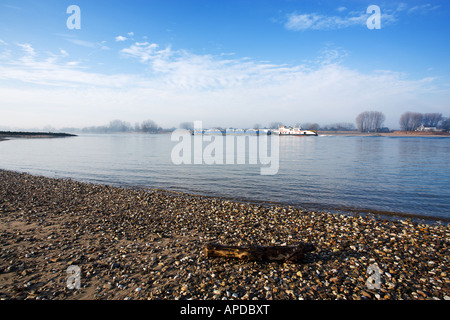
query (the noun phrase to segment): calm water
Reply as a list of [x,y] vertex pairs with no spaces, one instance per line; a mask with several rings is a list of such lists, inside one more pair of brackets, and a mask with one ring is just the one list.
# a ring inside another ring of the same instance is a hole
[[260,175],[261,165],[240,164],[214,165],[174,165],[170,155],[177,142],[172,142],[169,135],[90,135],[61,139],[12,140],[0,142],[0,168],[54,177],[67,177],[82,181],[127,186],[160,188],[193,193],[251,200],[275,201],[307,208],[327,209],[352,208],[406,213],[450,218],[450,139],[444,138],[343,137],[339,136],[297,137],[279,137],[280,155],[278,175]]

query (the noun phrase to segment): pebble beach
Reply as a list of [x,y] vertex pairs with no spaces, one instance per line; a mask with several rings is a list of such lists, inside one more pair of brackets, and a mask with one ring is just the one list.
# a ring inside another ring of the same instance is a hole
[[[134,189],[84,183],[66,179],[58,179],[0,170],[0,300],[160,300],[164,299],[231,300],[450,300],[449,249],[450,230],[448,224],[438,222],[427,224],[404,219],[387,219],[365,216],[306,211],[294,207],[242,202],[159,190]],[[299,243],[312,243],[316,249],[306,254],[302,263],[287,263],[206,257],[203,246],[211,242],[229,245],[295,245]],[[71,266],[79,267],[79,288],[69,288],[67,281],[70,275],[66,270]],[[373,287],[373,278],[375,268],[378,272],[378,286]]]

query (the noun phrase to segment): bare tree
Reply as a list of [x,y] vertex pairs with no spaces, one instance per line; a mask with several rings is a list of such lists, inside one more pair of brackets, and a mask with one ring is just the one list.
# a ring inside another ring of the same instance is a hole
[[142,122],[141,127],[142,132],[147,132],[147,133],[151,132],[155,132],[158,131],[158,127],[156,123],[152,120],[147,120]]
[[368,131],[369,125],[368,120],[369,122],[369,112],[367,111],[360,113],[356,118],[355,120],[358,131],[363,132],[364,132]]
[[411,114],[410,112],[406,112],[401,115],[399,122],[401,129],[405,131],[409,131],[411,127],[410,122],[411,122],[410,117],[411,119]]
[[360,132],[375,132],[379,131],[382,127],[385,120],[385,116],[382,112],[376,111],[367,111],[360,113],[355,119],[357,127]]
[[423,120],[423,116],[421,113],[411,112],[406,112],[401,115],[399,123],[403,131],[415,131],[421,125]]
[[427,113],[423,114],[422,124],[426,127],[437,127],[442,119],[442,114],[440,113]]
[[376,111],[371,113],[373,120],[372,119],[373,130],[376,132],[378,132],[382,127],[385,120],[385,116],[383,113]]
[[111,122],[110,120],[108,131],[111,132],[126,132],[131,130],[131,125],[127,122],[125,122],[121,120],[112,120]]
[[412,127],[412,131],[414,131],[421,126],[423,119],[423,115],[420,113],[413,113],[412,118],[412,123],[411,121]]
[[449,132],[450,130],[450,117],[447,118],[445,117],[444,116],[440,123],[439,128],[445,130],[443,131]]

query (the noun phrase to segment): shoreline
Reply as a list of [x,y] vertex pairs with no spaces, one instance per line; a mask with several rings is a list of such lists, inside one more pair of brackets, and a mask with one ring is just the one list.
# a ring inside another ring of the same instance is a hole
[[[78,182],[70,179],[55,179],[4,170],[0,170],[0,299],[67,300],[182,299],[213,300],[335,300],[417,300],[450,299],[448,243],[450,229],[448,225],[430,225],[404,220],[397,221],[379,220],[358,215],[350,216],[303,210],[295,208],[256,204],[153,190],[130,189]],[[234,245],[292,245],[304,242],[313,243],[317,249],[306,255],[302,263],[251,262],[232,259],[205,257],[203,246],[211,242]],[[81,268],[81,289],[72,290],[67,288],[67,269],[71,264]],[[369,288],[366,282],[368,278],[367,269],[375,264],[381,271],[381,283],[379,289]]]
[[[420,132],[398,131],[389,132],[369,133],[365,133],[354,131],[321,131],[317,131],[318,136],[341,136],[364,137],[422,137],[445,138],[450,138],[450,132]],[[0,131],[0,141],[10,140],[10,138],[30,139],[35,138],[55,138],[74,137],[79,136],[75,134],[65,133],[29,132],[18,132]],[[161,133],[152,133],[155,134],[171,134],[171,132],[163,132]],[[104,135],[108,135],[108,133],[104,133]],[[128,133],[121,133],[124,134],[130,134]],[[121,134],[119,133],[113,133],[116,134]],[[145,133],[139,133],[142,134],[147,134]]]
[[229,201],[246,204],[269,207],[274,206],[285,208],[292,208],[305,211],[322,211],[331,214],[355,215],[368,216],[375,219],[381,220],[390,218],[399,220],[404,219],[408,219],[414,222],[425,223],[450,223],[450,218],[438,216],[415,214],[417,213],[411,213],[364,208],[348,207],[333,207],[328,205],[312,204],[295,204],[287,202],[268,201],[234,197],[218,196],[203,194],[198,194],[172,190],[157,188],[139,187],[131,186],[127,187],[116,186],[120,188],[129,188],[131,189],[153,191],[177,195],[188,198],[193,197],[197,197],[211,199],[215,199],[223,201]]
[[24,132],[0,131],[0,142],[2,141],[6,141],[8,140],[17,138],[18,139],[31,139],[52,138],[59,138],[74,137],[78,135],[73,134],[65,133],[61,133],[39,132]]
[[435,137],[437,138],[450,137],[450,132],[425,132],[397,131],[389,132],[369,133],[365,133],[353,131],[322,131],[318,130],[318,135],[333,136],[353,136],[358,137],[356,136],[379,137]]

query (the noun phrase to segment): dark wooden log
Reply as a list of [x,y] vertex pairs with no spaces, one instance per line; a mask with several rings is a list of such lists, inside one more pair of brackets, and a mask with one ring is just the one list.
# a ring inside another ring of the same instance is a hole
[[299,245],[281,246],[255,246],[257,245],[242,246],[224,245],[211,243],[206,245],[204,250],[207,257],[221,257],[232,258],[255,261],[274,261],[291,263],[296,262],[300,262],[304,259],[304,254],[315,250],[314,245],[305,243],[297,244]]

